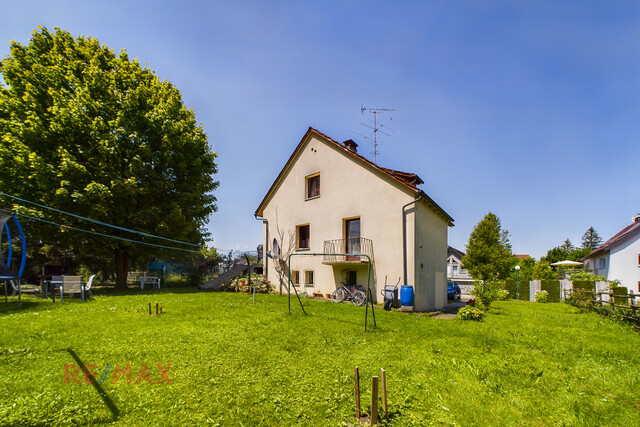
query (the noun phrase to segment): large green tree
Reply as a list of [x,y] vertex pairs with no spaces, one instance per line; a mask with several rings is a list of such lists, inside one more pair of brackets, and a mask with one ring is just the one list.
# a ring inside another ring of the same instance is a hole
[[[217,209],[213,192],[218,185],[213,176],[217,172],[216,153],[209,148],[207,137],[192,110],[185,107],[179,90],[166,80],[162,81],[148,68],[129,58],[124,50],[118,55],[93,37],[73,37],[66,31],[56,28],[54,32],[41,28],[34,31],[27,46],[12,41],[10,54],[0,62],[0,191],[48,206],[126,228],[201,245],[207,237],[205,226],[211,213]],[[30,232],[48,245],[57,246],[80,256],[104,257],[108,251],[115,262],[116,286],[125,287],[130,258],[158,254],[158,250],[142,245],[82,234],[66,228],[29,224]],[[140,240],[144,238],[123,231],[80,222],[30,205],[28,213],[86,229],[90,227],[106,234]],[[10,199],[2,198],[0,202],[6,208]],[[11,209],[28,209],[14,204]]]
[[602,244],[602,239],[594,228],[590,227],[582,236],[582,247],[590,249],[592,251]]
[[473,278],[477,280],[484,280],[508,277],[512,268],[518,261],[517,257],[511,254],[511,247],[508,236],[508,231],[502,229],[500,219],[494,214],[489,212],[474,228],[470,236],[465,255],[462,260],[463,268],[467,269]]

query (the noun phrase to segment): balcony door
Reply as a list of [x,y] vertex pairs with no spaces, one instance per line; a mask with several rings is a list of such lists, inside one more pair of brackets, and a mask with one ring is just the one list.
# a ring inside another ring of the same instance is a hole
[[[345,253],[350,254],[357,254],[361,253],[360,224],[360,218],[354,218],[345,220],[345,238],[346,248]],[[347,261],[358,261],[360,257],[354,256],[347,256]]]

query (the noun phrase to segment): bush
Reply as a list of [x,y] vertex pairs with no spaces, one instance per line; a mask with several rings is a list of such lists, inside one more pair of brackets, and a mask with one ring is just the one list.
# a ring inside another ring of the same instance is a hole
[[509,291],[505,289],[502,289],[497,292],[497,300],[501,301],[508,300],[510,295],[509,296]]
[[[264,275],[253,274],[251,277],[251,283],[252,287],[255,287],[255,293],[271,293],[274,289],[273,285],[266,279]],[[228,290],[236,290],[237,287],[246,285],[248,281],[246,277],[239,277],[232,279],[228,286]]]
[[459,309],[457,314],[457,318],[464,320],[473,320],[478,321],[482,320],[485,314],[484,312],[476,307],[468,305]]
[[480,299],[486,308],[490,308],[489,307],[493,301],[499,300],[502,295],[503,286],[502,283],[495,281],[478,281],[474,283],[474,290],[470,293]]
[[537,291],[535,295],[536,302],[543,303],[544,303],[548,302],[549,298],[549,294],[548,291],[544,290],[540,291]]

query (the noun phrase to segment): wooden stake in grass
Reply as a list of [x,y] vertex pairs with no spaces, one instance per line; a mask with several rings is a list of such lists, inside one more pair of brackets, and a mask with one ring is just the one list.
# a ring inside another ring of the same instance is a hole
[[356,418],[360,418],[361,414],[360,399],[360,395],[359,374],[359,369],[357,365],[355,368],[355,387],[356,409]]
[[381,369],[381,381],[382,395],[383,417],[386,418],[387,416],[387,400],[386,379],[386,373],[384,369]]
[[378,385],[379,377],[373,375],[372,380],[372,386],[371,409],[371,426],[377,425],[378,419]]
[[152,311],[151,307],[152,305],[150,302],[149,305],[149,315],[152,315]]
[[160,314],[159,313],[159,305],[160,304],[156,303],[156,315]]

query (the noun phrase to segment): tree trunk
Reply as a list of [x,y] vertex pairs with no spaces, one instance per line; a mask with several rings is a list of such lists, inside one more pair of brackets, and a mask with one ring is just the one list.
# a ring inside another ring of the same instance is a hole
[[116,275],[116,289],[127,289],[127,280],[129,265],[129,254],[121,249],[115,249]]

